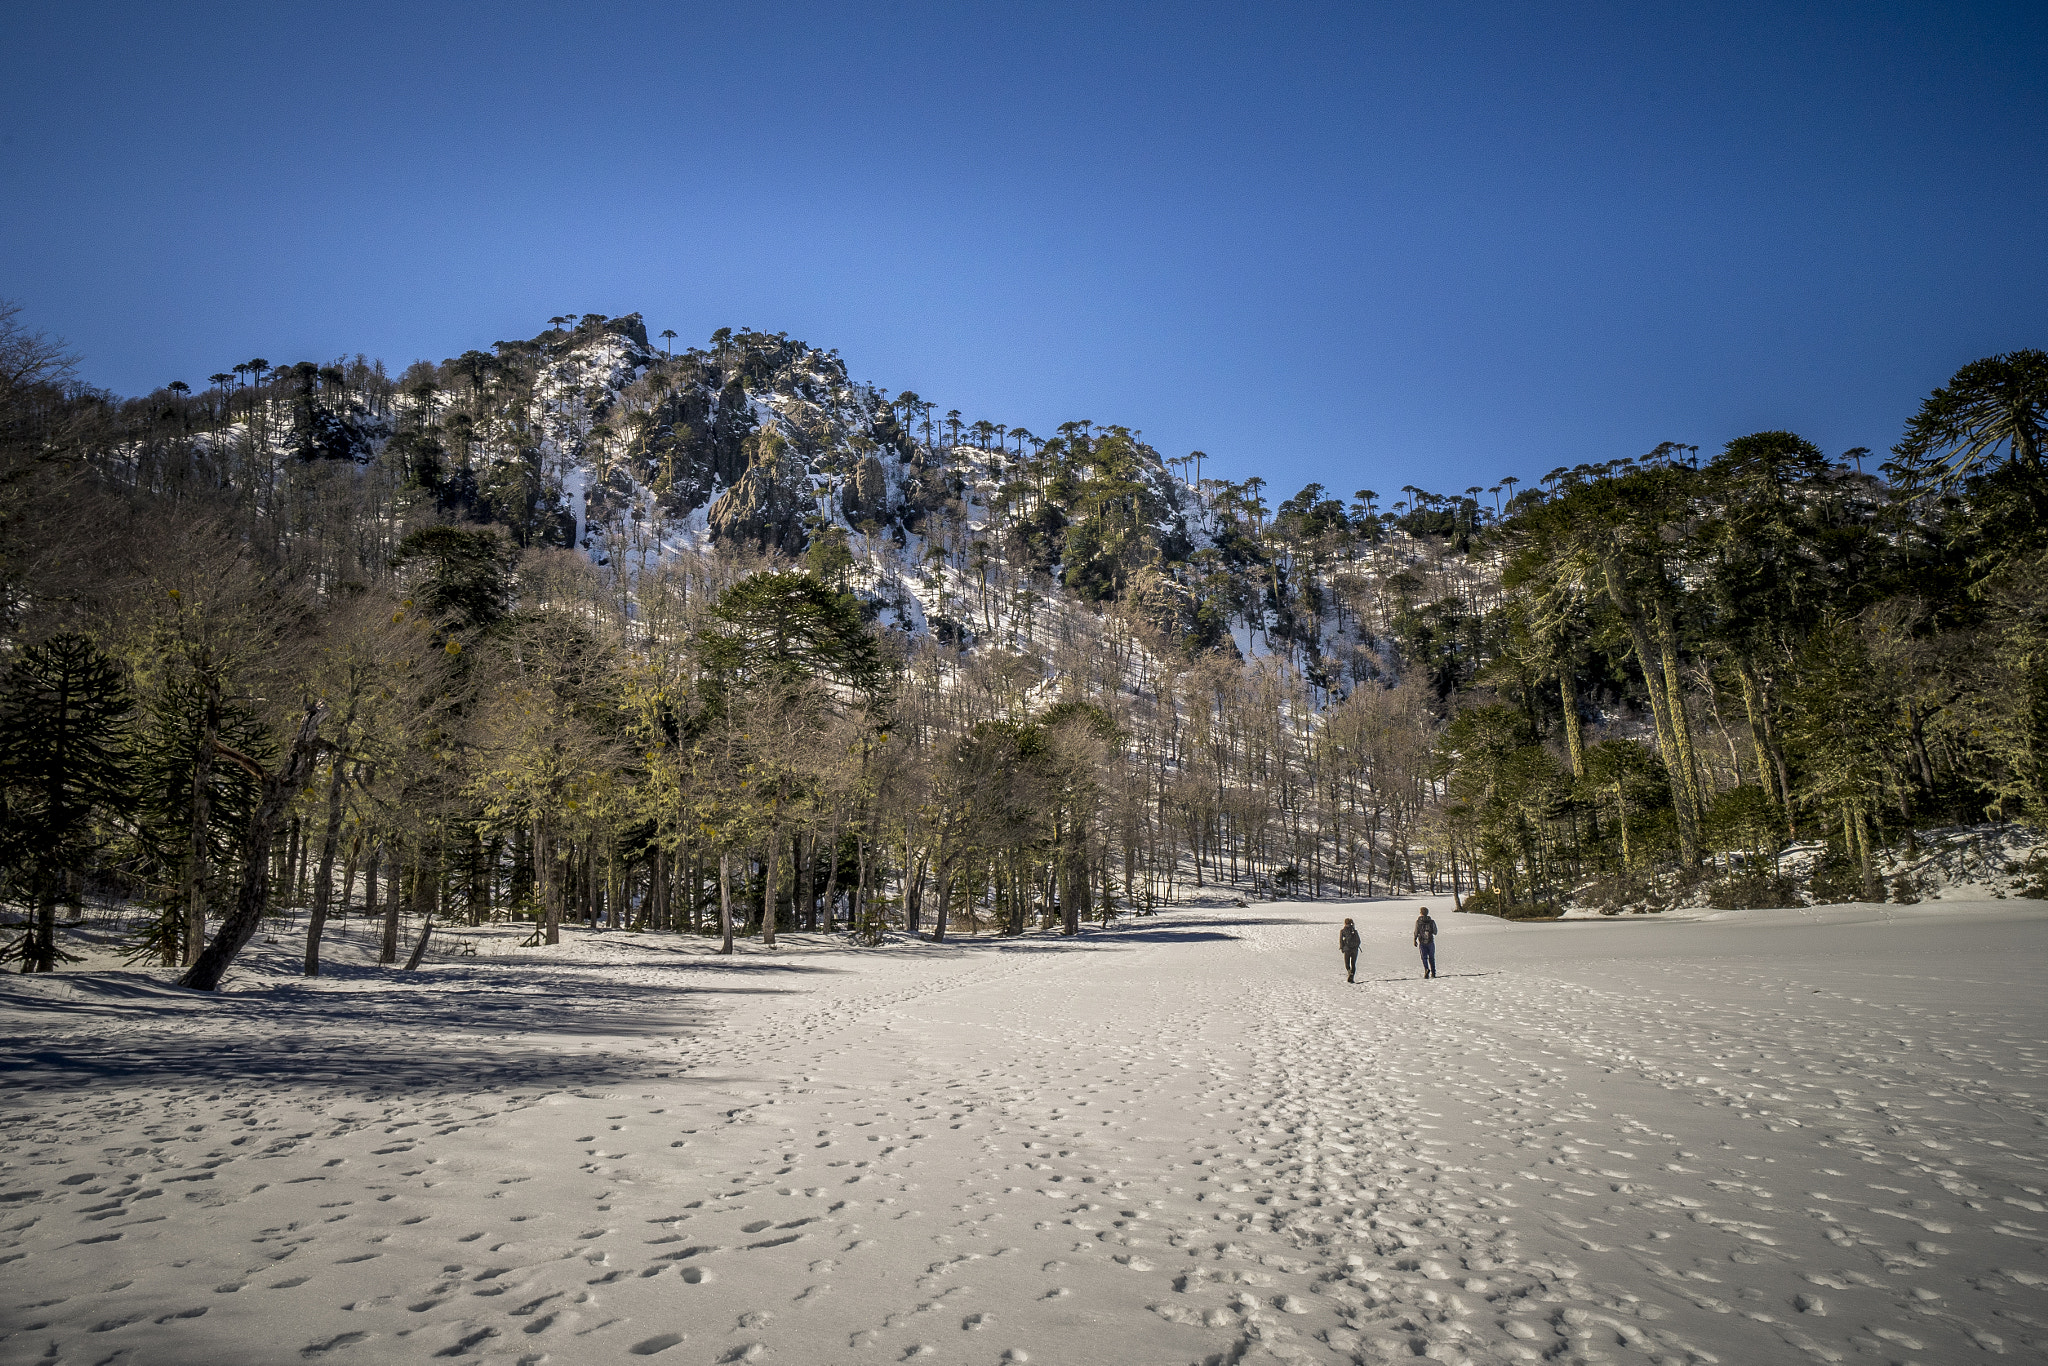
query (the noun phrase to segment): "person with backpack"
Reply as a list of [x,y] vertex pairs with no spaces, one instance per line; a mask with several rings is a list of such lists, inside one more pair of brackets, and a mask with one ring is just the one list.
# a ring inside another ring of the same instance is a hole
[[1347,977],[1347,982],[1354,982],[1357,959],[1361,944],[1361,938],[1351,918],[1345,918],[1339,938],[1339,946],[1344,960]]
[[1425,978],[1433,978],[1437,975],[1435,959],[1434,941],[1439,928],[1430,916],[1427,906],[1419,911],[1412,940],[1420,949]]

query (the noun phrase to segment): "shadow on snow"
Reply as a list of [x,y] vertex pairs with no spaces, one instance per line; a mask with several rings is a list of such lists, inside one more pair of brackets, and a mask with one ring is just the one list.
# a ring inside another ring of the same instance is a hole
[[[288,980],[215,996],[192,993],[139,973],[88,973],[43,979],[44,989],[3,994],[18,1047],[0,1057],[0,1086],[15,1093],[160,1085],[246,1086],[423,1094],[613,1084],[681,1072],[681,1065],[658,1042],[693,1033],[710,1020],[712,996],[786,994],[793,989],[750,979],[762,974],[818,971],[797,965],[720,960],[707,966],[733,984],[619,982],[594,974],[568,983],[512,968],[404,977],[385,971],[374,990]],[[585,1046],[599,1039],[616,1041],[611,1049]],[[42,1030],[62,1036],[38,1043]],[[336,978],[373,976],[353,970]]]

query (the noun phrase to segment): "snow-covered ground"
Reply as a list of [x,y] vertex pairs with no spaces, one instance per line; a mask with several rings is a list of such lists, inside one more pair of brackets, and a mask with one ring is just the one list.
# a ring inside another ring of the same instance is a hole
[[[441,1356],[502,1362],[1071,1363],[1503,1361],[1942,1362],[2048,1355],[2048,1083],[2043,1060],[2048,908],[2034,901],[1858,906],[1522,925],[1444,913],[1440,979],[1419,981],[1408,940],[1413,901],[1182,910],[1083,937],[856,949],[798,940],[726,960],[657,935],[580,935],[557,950],[517,950],[506,937],[411,976],[362,965],[360,942],[333,946],[336,975],[308,984],[283,975],[291,945],[266,946],[221,999],[191,1000],[149,973],[81,969],[0,986],[12,1048],[0,1068],[0,1361],[102,1363],[408,1362]],[[1358,984],[1344,983],[1333,940],[1343,914],[1359,917],[1367,945]]]

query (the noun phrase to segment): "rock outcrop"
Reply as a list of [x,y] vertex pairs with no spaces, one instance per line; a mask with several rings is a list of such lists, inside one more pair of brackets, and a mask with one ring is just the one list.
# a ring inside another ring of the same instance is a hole
[[864,520],[881,521],[886,511],[886,485],[884,467],[878,458],[869,456],[860,460],[845,482],[842,493],[842,506],[848,522],[857,525]]
[[1239,653],[1235,644],[1217,621],[1204,616],[1192,590],[1163,573],[1156,565],[1145,565],[1131,573],[1125,591],[1125,605],[1131,615],[1189,653],[1202,649],[1219,648],[1236,658]]
[[803,520],[815,508],[804,462],[788,454],[784,442],[772,432],[765,432],[749,444],[755,456],[739,480],[712,504],[706,516],[714,539],[799,554],[809,541]]

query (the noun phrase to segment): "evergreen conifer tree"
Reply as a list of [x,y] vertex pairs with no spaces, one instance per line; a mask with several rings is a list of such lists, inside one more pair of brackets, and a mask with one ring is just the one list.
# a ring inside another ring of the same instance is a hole
[[63,633],[28,649],[9,671],[0,700],[0,854],[0,866],[32,897],[35,919],[20,949],[24,972],[53,972],[60,955],[55,944],[55,907],[61,883],[81,870],[94,845],[96,819],[126,809],[132,802],[133,772],[124,746],[133,701],[118,666],[83,634]]

